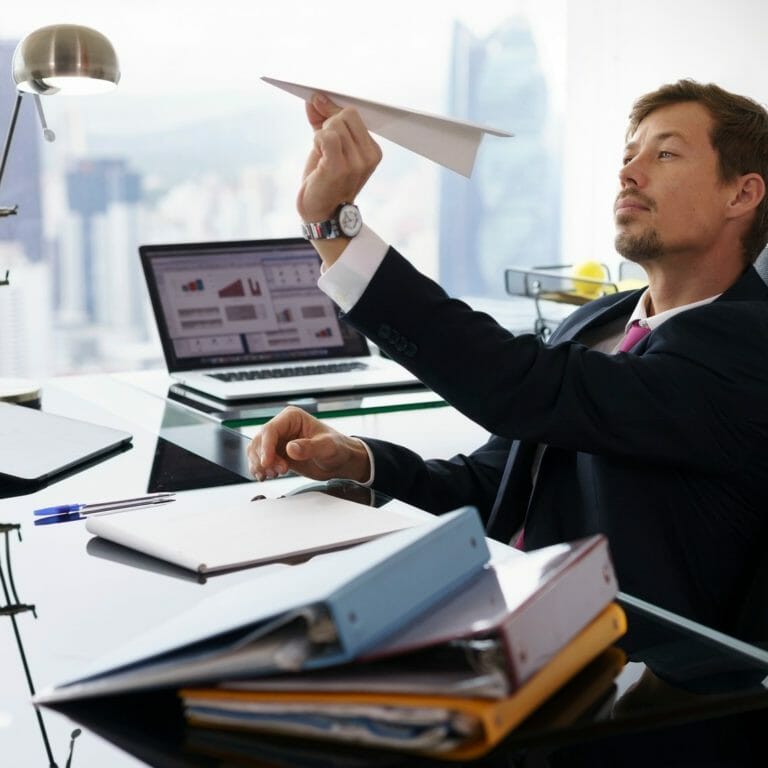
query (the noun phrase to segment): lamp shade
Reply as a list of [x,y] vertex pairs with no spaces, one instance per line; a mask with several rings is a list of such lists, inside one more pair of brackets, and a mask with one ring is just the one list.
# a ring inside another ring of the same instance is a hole
[[41,28],[27,35],[17,46],[13,59],[13,77],[19,91],[45,95],[68,92],[73,93],[96,93],[110,90],[116,86],[120,78],[119,63],[113,46],[104,35],[93,29],[78,25],[60,24]]

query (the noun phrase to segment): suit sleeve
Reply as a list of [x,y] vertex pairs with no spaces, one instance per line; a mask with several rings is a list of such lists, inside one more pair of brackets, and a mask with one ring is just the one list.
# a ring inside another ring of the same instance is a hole
[[764,409],[764,394],[768,389],[768,315],[765,301],[719,302],[686,311],[668,320],[648,337],[643,354],[607,355],[571,341],[547,346],[532,335],[513,336],[489,317],[450,297],[391,248],[359,301],[347,315],[349,321],[457,409],[494,434],[504,438],[538,442],[570,450],[685,466],[718,473],[730,472],[747,459],[747,454],[768,439],[768,409]]
[[510,449],[510,441],[493,435],[485,444],[468,455],[459,454],[448,460],[436,459],[424,460],[416,453],[404,447],[380,440],[366,437],[362,438],[369,446],[374,457],[375,469],[374,486],[377,490],[432,513],[439,514],[468,505],[476,507],[483,521],[487,523]]

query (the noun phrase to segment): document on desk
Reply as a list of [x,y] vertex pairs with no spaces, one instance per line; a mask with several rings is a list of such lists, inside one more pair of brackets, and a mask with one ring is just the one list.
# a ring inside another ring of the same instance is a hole
[[286,671],[332,666],[358,657],[459,589],[483,568],[490,556],[479,516],[474,508],[466,507],[345,550],[316,557],[305,563],[269,571],[251,580],[218,592],[97,663],[76,678],[34,698],[37,703],[45,704],[116,693]]
[[105,539],[202,574],[207,574],[304,556],[363,542],[419,523],[417,518],[385,508],[375,508],[320,492],[309,492],[277,498],[253,500],[253,487],[238,485],[234,490],[204,489],[178,493],[174,503],[161,509],[154,507],[89,517],[86,523],[87,530]]
[[308,101],[317,93],[322,93],[340,106],[356,108],[368,130],[458,173],[467,177],[471,176],[479,146],[484,136],[513,137],[511,133],[500,129],[469,122],[390,105],[329,90],[323,88],[266,77],[260,78],[265,82]]

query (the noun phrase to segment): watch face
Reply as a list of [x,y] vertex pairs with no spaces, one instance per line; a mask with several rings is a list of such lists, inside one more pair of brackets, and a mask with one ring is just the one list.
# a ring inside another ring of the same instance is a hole
[[362,221],[359,210],[354,204],[344,204],[340,208],[337,216],[339,228],[344,235],[348,237],[353,237],[358,234],[362,226]]

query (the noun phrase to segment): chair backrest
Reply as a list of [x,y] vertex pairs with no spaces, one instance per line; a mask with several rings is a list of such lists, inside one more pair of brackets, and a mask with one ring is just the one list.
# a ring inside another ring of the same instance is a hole
[[[738,637],[768,648],[768,551],[766,551],[754,575],[754,579],[746,594],[740,613],[736,633]],[[767,284],[768,282],[768,247],[759,254],[754,264],[756,270]]]
[[754,266],[765,282],[768,283],[768,247],[760,253],[755,262]]
[[764,553],[754,574],[753,580],[747,589],[738,616],[734,634],[738,638],[747,641],[765,648],[768,647],[768,553]]

